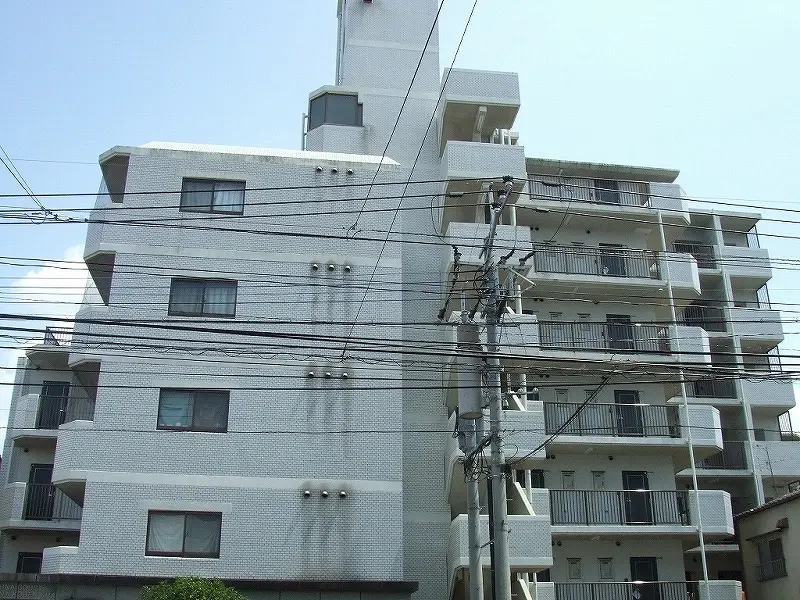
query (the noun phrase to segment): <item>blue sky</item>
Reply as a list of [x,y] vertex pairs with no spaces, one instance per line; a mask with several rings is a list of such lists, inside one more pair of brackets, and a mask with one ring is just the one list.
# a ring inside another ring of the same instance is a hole
[[[748,1],[738,0],[686,0],[635,2],[620,0],[481,0],[456,66],[520,72],[523,106],[516,125],[529,156],[680,168],[679,182],[692,197],[736,199],[767,207],[796,207],[800,130],[800,85],[797,61],[800,56],[800,3],[795,0]],[[124,4],[96,1],[39,0],[5,5],[0,23],[0,143],[12,158],[76,162],[66,163],[15,161],[34,192],[92,192],[99,186],[98,154],[115,145],[133,145],[155,140],[298,148],[301,118],[310,90],[333,82],[336,0],[254,0],[185,2],[145,0]],[[0,232],[0,254],[53,258],[78,255],[85,233],[83,225],[5,225]],[[449,65],[472,1],[446,0],[441,29],[441,66]],[[776,270],[771,289],[773,301],[793,303],[800,289],[795,269]],[[762,237],[762,244],[777,258],[800,259],[799,241]],[[794,224],[762,223],[762,234],[798,235]],[[783,353],[800,353],[799,327],[789,326]],[[90,205],[93,199],[46,200],[48,208]],[[3,170],[0,174],[0,193],[19,193],[17,183]],[[6,420],[9,388],[0,385],[0,426]],[[28,271],[0,265],[0,277],[23,277]],[[29,281],[64,275],[52,270],[29,274]],[[800,215],[762,211],[764,216],[800,220]],[[2,311],[19,311],[20,305],[1,305]],[[0,364],[7,365],[11,357],[0,352]],[[16,204],[32,206],[31,200],[21,199]]]

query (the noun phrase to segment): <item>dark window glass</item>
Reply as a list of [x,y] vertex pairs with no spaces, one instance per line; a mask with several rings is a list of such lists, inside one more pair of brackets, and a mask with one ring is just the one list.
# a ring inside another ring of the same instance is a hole
[[148,516],[148,524],[146,548],[146,555],[185,557],[200,557],[219,558],[220,552],[221,522],[221,513],[162,511],[149,511]]
[[311,130],[323,124],[331,124],[353,126],[361,126],[363,122],[363,108],[356,95],[348,94],[326,93],[311,100],[309,107],[309,114],[308,129]]
[[171,284],[168,315],[185,316],[218,316],[231,317],[235,316],[235,311],[237,291],[237,282],[226,280],[209,280],[182,278],[173,278]]
[[197,212],[211,212],[241,214],[243,210],[245,182],[239,181],[208,180],[204,179],[194,179],[184,178],[182,186],[180,211]]
[[41,573],[41,568],[43,553],[27,552],[19,552],[16,569],[16,573]]
[[160,393],[157,428],[162,429],[199,431],[208,432],[227,432],[229,400],[229,392],[213,390],[192,390],[162,389]]

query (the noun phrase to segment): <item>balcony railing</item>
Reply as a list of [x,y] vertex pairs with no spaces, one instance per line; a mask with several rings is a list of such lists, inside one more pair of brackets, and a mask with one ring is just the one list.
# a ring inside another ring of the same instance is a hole
[[625,490],[621,491],[593,490],[550,490],[551,519],[553,525],[690,525],[688,493],[684,491]]
[[608,322],[604,323],[547,321],[539,321],[540,346],[544,347],[568,350],[627,352],[646,352],[669,353],[670,349],[667,327],[655,325],[642,325],[629,322]]
[[723,311],[720,307],[707,305],[694,304],[685,308],[683,312],[683,324],[690,326],[698,326],[710,332],[726,332],[726,324]]
[[[676,406],[628,404],[617,403],[613,404],[590,404],[585,406],[578,415],[563,431],[564,435],[628,437],[680,437],[680,429],[678,411]],[[546,434],[553,434],[583,405],[579,403],[564,403],[544,402],[544,409]]]
[[673,245],[673,252],[690,254],[696,259],[698,268],[705,268],[712,269],[716,268],[716,262],[713,249],[711,245],[688,242],[675,242]]
[[54,327],[46,327],[43,342],[46,345],[53,345],[58,346],[67,345],[71,342],[72,334],[72,330],[68,328]]
[[787,576],[786,564],[784,558],[780,558],[775,560],[764,562],[759,565],[758,564],[759,578],[762,581],[774,579],[781,577]]
[[699,589],[698,582],[613,582],[591,583],[554,583],[556,600],[629,600],[633,599],[642,600],[697,600],[699,596]]
[[52,484],[27,484],[24,514],[24,520],[80,520],[82,515],[81,507]]
[[697,380],[692,383],[692,396],[698,398],[711,398],[724,399],[737,398],[735,383],[733,379],[705,379],[701,380]]
[[696,462],[696,467],[704,469],[747,469],[747,463],[744,442],[738,441],[725,441],[723,451]]
[[40,399],[36,425],[36,429],[57,429],[62,423],[78,420],[93,420],[95,402],[87,398],[70,398],[59,396],[40,395]]
[[645,278],[660,279],[659,255],[656,251],[631,250],[620,248],[603,248],[549,245],[540,245],[534,246],[534,268],[536,272],[570,274],[626,278]]

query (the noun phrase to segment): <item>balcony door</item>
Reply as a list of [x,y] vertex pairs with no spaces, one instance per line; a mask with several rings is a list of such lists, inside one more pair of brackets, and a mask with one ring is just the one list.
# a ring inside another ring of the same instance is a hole
[[624,277],[627,273],[624,246],[619,244],[605,244],[601,243],[599,246],[600,275]]
[[630,315],[618,314],[606,314],[606,329],[608,345],[613,350],[635,350],[635,327],[632,322]]
[[44,381],[42,384],[39,403],[39,410],[37,418],[37,429],[56,429],[64,422],[65,412],[69,394],[70,382],[50,381]]
[[615,390],[614,395],[615,399],[616,421],[617,434],[621,436],[643,436],[645,432],[643,416],[640,401],[639,392],[635,390]]
[[660,590],[658,585],[657,560],[655,557],[630,557],[631,579],[633,582],[633,589],[632,597],[641,600],[661,600]]
[[52,478],[53,464],[43,464],[33,463],[30,468],[28,483],[26,490],[25,515],[24,519],[31,520],[49,520],[53,517],[54,499],[54,489],[51,484]]
[[648,481],[647,472],[643,471],[622,471],[623,489],[623,493],[625,509],[625,518],[626,524],[637,525],[645,525],[653,523],[653,516]]

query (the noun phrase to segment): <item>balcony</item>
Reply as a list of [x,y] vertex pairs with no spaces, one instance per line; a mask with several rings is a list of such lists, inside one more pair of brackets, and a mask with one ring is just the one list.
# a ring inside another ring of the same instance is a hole
[[[489,233],[490,225],[481,223],[451,222],[447,228],[446,235],[447,243],[456,246],[461,254],[460,260],[461,264],[476,265],[483,265],[486,258],[480,256],[485,240]],[[515,248],[520,256],[526,254],[532,250],[529,228],[525,227],[506,225],[497,225],[495,233],[494,247],[498,255],[504,255]],[[452,270],[452,252],[449,256],[450,263],[448,268]],[[473,279],[468,278],[471,289]]]
[[724,312],[721,307],[704,304],[697,303],[687,306],[683,311],[683,325],[701,327],[708,332],[725,332],[727,328]]
[[443,89],[440,139],[442,152],[448,141],[456,140],[467,141],[486,139],[497,129],[508,129],[512,128],[520,106],[519,76],[515,73],[457,69],[445,71],[446,84]]
[[[731,316],[730,325],[732,333],[740,337],[744,343],[758,343],[770,349],[780,343],[784,338],[780,312],[776,310],[741,308],[735,307],[730,310]],[[762,348],[762,352],[767,351]]]
[[779,376],[780,372],[765,372],[766,379],[741,379],[742,397],[749,403],[751,407],[758,410],[760,414],[767,414],[771,416],[777,416],[795,406],[795,397],[793,383],[789,380],[769,377]]
[[537,284],[537,293],[573,291],[576,286],[610,286],[622,292],[626,290],[653,297],[667,296],[664,290],[667,278],[671,283],[677,297],[699,294],[700,288],[699,277],[695,260],[689,254],[665,253],[649,250],[635,250],[613,247],[563,246],[548,244],[535,244],[531,267],[526,276]]
[[772,278],[772,272],[768,253],[765,249],[742,246],[723,246],[718,248],[719,252],[719,265],[727,272],[734,283],[740,283],[748,289],[758,289],[767,283]]
[[692,242],[680,241],[676,241],[673,245],[673,251],[679,253],[691,254],[695,259],[697,263],[698,269],[716,269],[716,259],[714,253],[713,246],[706,244],[701,244]]
[[548,348],[572,350],[578,349],[582,350],[611,352],[652,353],[666,354],[671,351],[666,326],[634,324],[630,322],[608,322],[602,323],[580,322],[540,321],[539,326],[540,345],[543,349]]
[[[658,210],[663,210],[662,219],[668,225],[686,226],[689,222],[686,202],[679,185],[666,183],[644,183],[635,181],[615,180],[612,173],[597,173],[597,178],[551,174],[544,172],[553,170],[552,164],[538,159],[528,159],[530,196],[521,199],[521,204],[543,211],[562,212],[568,202],[577,213],[571,217],[571,223],[582,226],[589,225],[598,218],[608,217],[605,227],[623,226],[626,218],[634,218],[638,221],[658,222]],[[556,171],[561,171],[563,165],[559,165]]]
[[696,462],[696,469],[721,470],[745,470],[748,468],[746,456],[745,442],[741,441],[723,441],[723,451],[703,459]]
[[579,582],[571,583],[531,583],[530,588],[536,599],[573,600],[742,600],[742,587],[739,581],[709,580],[710,581],[648,582],[609,582],[587,583]]
[[[601,532],[617,535],[695,535],[698,521],[695,495],[694,491],[656,490],[550,490],[550,513],[554,536],[583,536]],[[701,490],[699,497],[700,509],[705,533],[709,536],[729,536],[733,534],[733,520],[729,493],[719,490]]]
[[2,528],[20,529],[73,530],[79,529],[82,516],[82,511],[81,507],[52,484],[33,484],[21,482],[8,484],[2,493],[4,509],[0,522]]
[[[688,438],[687,428],[692,427],[693,442],[696,454],[703,458],[721,451],[722,445],[719,412],[715,407],[700,405],[689,406],[688,411],[682,406],[664,405],[628,404],[619,403],[611,404],[592,403],[585,406],[550,446],[567,450],[574,447],[585,449],[592,446],[613,447],[615,452],[636,454],[647,448],[669,450],[677,466],[684,465],[688,460],[686,445]],[[546,434],[553,434],[577,412],[581,404],[545,402],[543,406],[544,410]]]
[[74,397],[52,396],[36,394],[26,394],[18,398],[17,405],[9,435],[13,439],[19,441],[57,437],[57,431],[62,424],[77,420],[92,420],[94,413],[94,401],[84,397]]
[[[537,572],[551,567],[553,563],[552,557],[550,524],[548,515],[509,515],[509,558],[512,572]],[[457,571],[469,567],[467,515],[461,514],[451,522],[447,558],[450,593],[447,597],[452,597]],[[490,562],[488,538],[488,516],[481,515],[480,541],[481,545],[481,562],[484,569],[488,569]]]
[[734,379],[700,379],[692,382],[689,391],[692,398],[714,399],[737,399],[736,387]]
[[760,473],[762,477],[768,477],[770,481],[776,484],[786,484],[800,478],[800,441],[758,441],[753,444],[753,454],[755,470]]
[[[441,163],[442,179],[447,180],[443,191],[446,198],[444,210],[444,224],[454,220],[473,220],[476,213],[476,204],[480,204],[484,201],[479,195],[484,185],[492,181],[496,191],[503,188],[502,176],[509,175],[515,178],[512,199],[521,192],[527,182],[524,147],[516,145],[463,141],[447,141]],[[453,218],[452,214],[460,214],[458,209],[467,206],[471,211],[471,219]],[[463,194],[464,198],[454,198]]]

